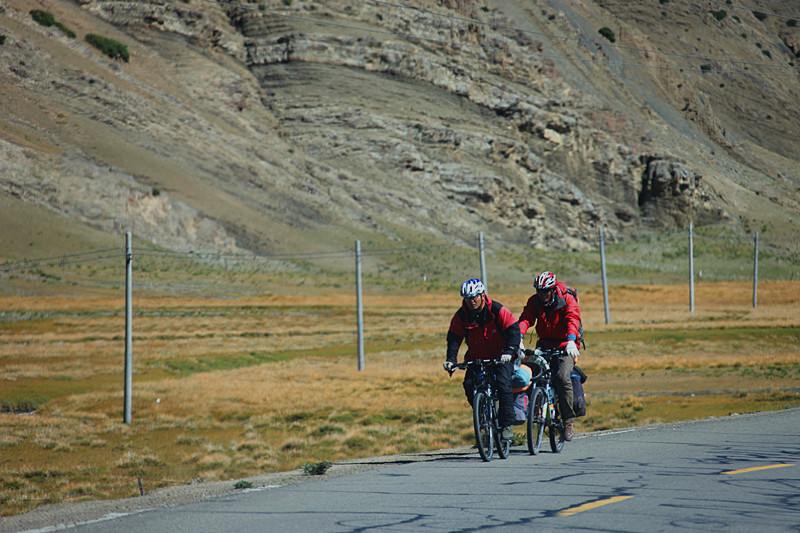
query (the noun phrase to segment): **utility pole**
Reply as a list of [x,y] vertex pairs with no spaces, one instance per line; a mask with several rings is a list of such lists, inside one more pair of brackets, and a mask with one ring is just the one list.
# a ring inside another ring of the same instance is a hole
[[488,291],[488,286],[486,276],[485,254],[484,245],[484,239],[483,232],[479,232],[479,250],[480,258],[481,280]]
[[754,263],[753,286],[753,295],[752,302],[753,308],[757,308],[757,296],[758,274],[758,249],[759,235],[756,231],[754,239]]
[[694,313],[695,307],[694,278],[693,255],[693,228],[690,222],[689,231],[689,267],[690,281],[689,279],[690,287],[690,311]]
[[356,240],[355,246],[356,248],[356,278],[357,300],[357,319],[358,341],[358,371],[364,371],[364,345],[363,322],[363,309],[362,286],[361,248],[360,244],[360,240]]
[[131,424],[132,386],[132,259],[131,232],[126,232],[126,297],[125,320],[126,327],[125,338],[125,373],[124,396],[124,424]]
[[603,291],[605,315],[605,322],[608,326],[610,322],[609,309],[608,292],[607,285],[606,266],[604,248],[604,243],[603,230],[601,226],[599,229],[600,252],[601,260],[601,276]]

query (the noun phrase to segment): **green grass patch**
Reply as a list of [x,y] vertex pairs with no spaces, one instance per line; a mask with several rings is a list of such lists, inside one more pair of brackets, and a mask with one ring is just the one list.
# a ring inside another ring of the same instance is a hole
[[167,373],[183,377],[200,372],[208,372],[233,369],[292,359],[300,354],[282,354],[259,352],[251,352],[246,354],[229,354],[203,358],[181,359],[170,359],[146,363],[150,367],[165,370]]
[[321,437],[334,434],[344,434],[345,430],[343,427],[335,425],[329,424],[324,424],[317,427],[310,431],[310,435],[316,437]]
[[301,422],[311,420],[318,416],[317,414],[310,412],[297,411],[288,415],[283,419],[288,423]]
[[733,370],[743,377],[754,377],[780,379],[793,379],[800,380],[800,364],[778,363],[770,365],[757,365],[743,369],[735,368]]
[[696,328],[687,328],[678,330],[644,329],[619,329],[611,331],[593,330],[588,333],[595,342],[600,343],[623,341],[632,342],[646,341],[655,343],[674,344],[683,343],[691,341],[735,342],[748,343],[752,344],[752,348],[763,348],[765,344],[800,344],[800,327],[790,326],[746,326],[744,327]]
[[340,423],[351,423],[355,421],[358,415],[358,412],[348,412],[344,413],[341,413],[329,416],[329,422]]
[[695,395],[671,395],[643,396],[627,395],[619,397],[594,398],[587,408],[587,416],[577,420],[576,425],[579,431],[607,430],[649,424],[667,423],[706,418],[712,416],[722,417],[736,414],[785,409],[800,406],[800,394],[788,392],[775,392],[771,393],[742,393]]
[[73,380],[62,377],[56,377],[49,379],[22,378],[12,381],[5,381],[0,389],[0,412],[20,413],[33,411],[52,400],[68,395],[85,393],[120,382],[118,377],[110,376],[99,376],[94,378],[85,380]]

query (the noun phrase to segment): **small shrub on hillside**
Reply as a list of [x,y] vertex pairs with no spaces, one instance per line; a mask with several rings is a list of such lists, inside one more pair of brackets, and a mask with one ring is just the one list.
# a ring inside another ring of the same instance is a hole
[[43,26],[48,27],[53,26],[56,22],[55,18],[50,12],[39,10],[31,10],[30,14],[34,21]]
[[615,35],[613,31],[609,28],[607,27],[603,27],[598,30],[599,34],[611,42],[615,42]]
[[765,20],[767,18],[767,14],[766,13],[754,11],[753,13],[756,18],[761,21]]
[[88,43],[96,48],[112,59],[121,59],[128,63],[129,60],[129,53],[127,49],[127,46],[113,39],[108,38],[95,34],[87,34],[85,40]]
[[797,20],[795,19],[788,19],[786,23],[788,27],[793,27],[797,26]]
[[711,12],[717,21],[721,21],[722,20],[727,16],[727,12],[725,10],[721,9],[720,10],[714,11]]
[[54,25],[58,28],[68,37],[73,39],[76,38],[76,34],[70,29],[66,27],[62,24],[62,23],[58,22]]
[[331,466],[331,462],[326,460],[327,461],[323,461],[315,463],[303,463],[300,467],[304,470],[305,474],[312,475],[324,475]]
[[234,484],[234,488],[237,489],[248,489],[253,488],[254,485],[250,482],[246,480],[239,480]]
[[71,38],[75,38],[76,34],[71,30],[56,20],[54,16],[50,12],[39,10],[32,10],[30,13],[34,21],[43,26],[48,27],[55,26],[63,32],[66,35]]
[[6,36],[4,34],[0,34],[0,45],[2,45],[4,44],[6,40]]

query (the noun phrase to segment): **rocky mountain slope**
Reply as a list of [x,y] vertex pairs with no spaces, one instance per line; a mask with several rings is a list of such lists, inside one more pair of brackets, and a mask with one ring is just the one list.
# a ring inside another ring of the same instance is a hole
[[[65,222],[111,234],[132,231],[136,237],[172,249],[270,253],[341,248],[360,238],[396,243],[422,237],[447,242],[473,242],[479,230],[518,245],[578,251],[595,246],[599,226],[613,242],[649,231],[722,223],[744,233],[762,229],[786,250],[794,248],[800,220],[800,149],[798,145],[800,33],[800,5],[750,0],[739,6],[720,2],[589,0],[427,0],[414,3],[280,0],[223,3],[206,0],[0,0],[0,190],[3,225],[20,212],[56,212]],[[84,40],[92,32],[126,45],[130,61],[108,58]],[[33,21],[32,8],[46,11],[77,37]],[[11,257],[18,252],[4,235],[0,250]]]

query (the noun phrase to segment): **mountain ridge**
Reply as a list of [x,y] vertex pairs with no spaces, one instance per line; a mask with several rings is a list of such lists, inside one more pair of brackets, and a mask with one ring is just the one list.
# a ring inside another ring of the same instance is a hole
[[[765,51],[793,65],[798,30],[780,21],[733,14],[719,22],[709,10],[675,1],[653,3],[650,9],[632,2],[498,1],[489,6],[469,1],[422,2],[417,8],[386,2],[267,2],[234,4],[195,0],[175,2],[43,1],[38,4],[80,35],[99,33],[123,43],[131,50],[130,63],[108,60],[83,41],[35,24],[23,0],[6,0],[0,17],[0,30],[8,39],[0,49],[5,83],[0,134],[3,168],[0,191],[12,199],[57,212],[70,220],[113,235],[128,231],[157,245],[178,250],[245,251],[264,254],[343,245],[361,237],[401,243],[412,235],[463,243],[483,229],[521,246],[552,250],[587,250],[594,246],[599,226],[612,243],[651,231],[721,223],[743,233],[768,227],[776,244],[797,233],[800,209],[800,151],[791,140],[798,109],[797,77],[679,70],[688,61],[724,71],[724,63],[701,60],[710,38],[729,48],[738,68],[765,68],[754,54]],[[599,27],[613,27],[619,47],[604,46]],[[671,42],[674,55],[654,53]]]

